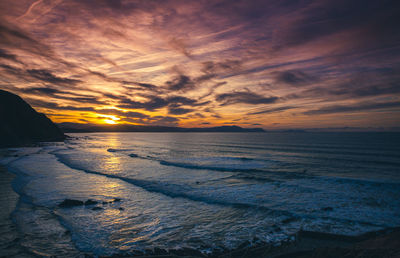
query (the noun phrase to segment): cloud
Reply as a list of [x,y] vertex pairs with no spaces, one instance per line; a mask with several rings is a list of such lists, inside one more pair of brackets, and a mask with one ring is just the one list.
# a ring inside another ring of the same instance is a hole
[[50,71],[42,69],[30,69],[32,70],[27,70],[27,73],[34,78],[46,82],[59,85],[75,85],[81,82],[80,80],[65,78],[59,77],[51,73]]
[[148,101],[144,102],[133,101],[133,100],[126,98],[128,99],[123,99],[117,107],[123,108],[134,109],[144,109],[149,111],[153,111],[167,106],[169,103],[164,99],[160,97],[152,96],[148,96]]
[[7,51],[3,49],[0,49],[0,58],[7,59],[17,62],[15,61],[18,61],[16,55],[12,54],[11,54]]
[[182,106],[200,106],[208,104],[210,102],[199,102],[193,99],[181,96],[171,96],[164,98],[155,96],[147,95],[143,95],[143,97],[147,98],[147,101],[143,102],[134,101],[127,98],[121,101],[118,106],[119,108],[138,109],[144,109],[150,111],[154,111],[158,109],[170,106],[170,113],[178,113],[188,111],[188,109],[180,109],[177,107]]
[[327,106],[317,109],[304,112],[304,114],[309,115],[333,114],[336,113],[348,113],[365,111],[382,109],[399,108],[400,106],[400,102],[398,101],[393,101],[395,102],[373,103],[361,103],[353,105],[337,105]]
[[79,103],[91,104],[106,105],[108,101],[103,101],[101,100],[97,97],[80,94],[76,92],[64,91],[54,88],[48,86],[46,87],[32,87],[19,89],[20,92],[31,95],[46,96],[50,97],[54,99],[71,101]]
[[280,107],[274,108],[262,110],[261,111],[251,112],[247,113],[247,115],[255,115],[264,114],[275,113],[291,109],[295,109],[297,107],[293,106],[284,106]]
[[147,123],[148,124],[157,125],[172,126],[176,126],[179,121],[180,121],[179,118],[168,116],[153,116],[155,117],[151,117]]
[[183,108],[170,106],[168,110],[168,113],[174,115],[181,115],[189,113],[195,111],[194,109]]
[[234,72],[240,70],[242,67],[242,61],[237,59],[226,59],[228,60],[221,61],[215,62],[217,61],[206,61],[202,63],[203,67],[202,66],[202,71],[207,74],[216,74],[228,72]]
[[329,81],[325,82],[325,86],[320,86],[314,87],[286,96],[288,99],[297,98],[327,98],[332,100],[358,99],[363,98],[376,97],[384,95],[395,95],[400,93],[400,88],[398,85],[400,78],[396,70],[386,71],[382,71],[370,70],[372,71],[354,73],[350,79],[336,79],[331,82]]
[[230,105],[240,103],[255,105],[262,104],[268,104],[275,103],[279,98],[274,96],[266,97],[257,94],[249,91],[239,91],[241,92],[237,92],[218,94],[216,97],[216,101],[220,102],[222,106],[223,105]]
[[289,71],[285,71],[277,72],[275,74],[275,78],[277,82],[283,83],[296,86],[314,82],[316,78],[298,70],[287,70]]
[[60,105],[56,103],[43,101],[41,100],[29,98],[25,98],[26,101],[27,99],[27,102],[36,107],[44,108],[49,109],[57,110],[72,111],[81,111],[94,112],[95,110],[95,108],[91,107],[86,107],[88,106],[83,107],[66,105]]
[[279,35],[282,39],[279,43],[281,47],[289,45],[291,46],[308,43],[319,39],[325,37],[345,32],[350,32],[357,33],[357,37],[353,37],[353,42],[358,41],[363,42],[364,47],[370,47],[379,43],[381,39],[385,40],[389,39],[393,42],[394,39],[399,39],[400,32],[398,27],[399,23],[395,17],[399,14],[395,11],[400,7],[398,1],[383,1],[385,2],[371,0],[357,1],[351,1],[340,0],[336,1],[324,1],[322,2],[316,1],[304,6],[303,9],[288,19],[286,26],[281,30]]
[[[122,113],[112,113],[136,123],[150,123],[148,112],[156,112],[161,118],[179,116],[181,120],[165,119],[166,123],[184,123],[184,118],[199,119],[211,116],[213,121],[224,118],[234,121],[242,114],[254,115],[250,123],[276,123],[265,118],[268,114],[280,112],[282,126],[288,123],[305,126],[314,121],[293,115],[310,106],[315,110],[326,108],[327,103],[340,100],[341,106],[351,106],[355,103],[379,103],[399,98],[400,24],[398,18],[399,2],[392,0],[383,1],[367,0],[348,1],[344,0],[308,1],[277,0],[159,1],[85,0],[61,1],[17,1],[5,0],[0,2],[0,85],[29,99],[46,99],[54,104],[38,104],[34,107],[46,106],[46,112],[67,114],[75,109],[90,112],[118,108],[127,109]],[[399,111],[392,109],[386,119],[383,123],[392,123]],[[361,115],[357,119],[367,125],[376,121]],[[348,123],[342,120],[337,123]]]
[[102,114],[113,115],[121,116],[129,118],[136,118],[141,119],[147,118],[151,117],[147,115],[139,112],[125,111],[123,111],[115,109],[98,109],[97,108],[96,113]]
[[185,41],[184,40],[179,38],[174,37],[168,41],[168,43],[171,47],[184,55],[189,58],[192,58],[192,56],[188,49],[188,47]]
[[179,75],[171,81],[167,81],[166,84],[169,90],[174,91],[187,91],[185,90],[193,89],[195,86],[194,81],[193,83],[189,76],[184,75]]

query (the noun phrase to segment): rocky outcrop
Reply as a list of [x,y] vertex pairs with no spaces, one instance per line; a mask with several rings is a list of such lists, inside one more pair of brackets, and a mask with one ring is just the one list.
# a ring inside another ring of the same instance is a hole
[[65,139],[65,135],[61,131],[52,121],[43,114],[37,112],[27,103],[23,99],[16,95],[0,89],[0,147],[9,147],[27,145],[37,142],[48,141],[62,141]]

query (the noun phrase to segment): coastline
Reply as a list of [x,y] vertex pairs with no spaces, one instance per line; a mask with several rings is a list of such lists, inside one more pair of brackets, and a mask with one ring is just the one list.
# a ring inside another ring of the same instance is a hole
[[101,256],[104,258],[122,258],[133,257],[154,258],[158,257],[169,258],[176,258],[181,257],[192,258],[196,257],[217,258],[231,258],[235,257],[246,258],[252,258],[256,257],[263,258],[307,258],[311,257],[316,258],[331,258],[346,257],[369,258],[375,257],[378,258],[395,258],[400,257],[400,227],[396,227],[363,234],[356,236],[349,236],[306,231],[301,231],[296,234],[294,241],[289,242],[285,242],[278,246],[274,246],[267,244],[261,244],[253,246],[239,247],[233,250],[227,250],[219,252],[215,252],[208,255],[203,254],[198,251],[193,249],[168,250],[159,249],[149,250],[145,253],[135,252],[126,254],[109,256]]
[[[389,228],[387,229],[355,236],[348,236],[314,232],[310,231],[301,231],[294,235],[293,241],[280,243],[282,244],[276,247],[266,243],[261,243],[251,246],[249,242],[245,242],[236,249],[217,251],[207,255],[203,254],[198,250],[186,248],[175,250],[166,250],[160,249],[148,250],[144,253],[134,251],[130,253],[117,254],[109,257],[203,257],[219,257],[223,258],[240,257],[264,257],[283,258],[296,257],[300,258],[313,257],[319,258],[326,257],[400,257],[400,228]],[[8,172],[5,166],[0,165],[0,200],[2,204],[0,214],[0,257],[35,257],[29,252],[19,243],[20,239],[15,225],[11,219],[11,214],[14,211],[19,199],[19,195],[12,190],[12,181],[16,176],[12,173]],[[15,156],[13,152],[5,152],[0,157],[6,158]],[[80,251],[80,256],[91,257],[97,257]]]
[[12,221],[11,217],[12,213],[15,209],[19,199],[19,195],[13,191],[12,186],[12,182],[15,177],[15,175],[7,171],[7,170],[4,166],[0,165],[0,200],[1,204],[0,215],[0,257],[32,257],[31,255],[27,254],[19,244],[18,245],[19,239],[18,234],[15,223]]

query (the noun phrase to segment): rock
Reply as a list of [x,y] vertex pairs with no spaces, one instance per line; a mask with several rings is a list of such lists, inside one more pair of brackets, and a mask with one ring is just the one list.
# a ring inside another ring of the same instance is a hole
[[78,206],[80,206],[84,205],[84,202],[79,200],[67,199],[66,198],[63,202],[58,205],[59,207],[66,208]]
[[122,211],[125,209],[121,207],[120,206],[119,210]]
[[37,112],[27,103],[23,99],[16,95],[0,89],[0,147],[6,147],[30,145],[36,142],[47,141],[63,141],[66,137],[56,125],[48,118],[43,114]]
[[103,208],[101,207],[93,207],[92,210],[94,211],[103,210]]
[[89,199],[83,204],[86,205],[94,205],[98,203],[99,202]]

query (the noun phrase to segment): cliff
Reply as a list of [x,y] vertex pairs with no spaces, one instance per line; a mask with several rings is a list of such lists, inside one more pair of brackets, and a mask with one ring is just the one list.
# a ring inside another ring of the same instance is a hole
[[0,89],[0,147],[9,147],[27,145],[37,142],[48,141],[62,141],[65,139],[65,135],[61,131],[52,121],[43,114],[37,112],[27,103],[23,99],[16,95]]

